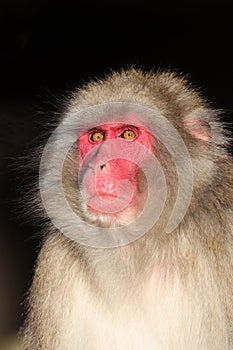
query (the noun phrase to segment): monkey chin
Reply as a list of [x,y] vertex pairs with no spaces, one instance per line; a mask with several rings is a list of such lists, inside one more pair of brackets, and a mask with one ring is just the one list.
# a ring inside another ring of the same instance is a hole
[[139,216],[143,209],[143,200],[141,200],[141,196],[137,196],[132,197],[130,201],[126,201],[125,199],[105,194],[106,195],[101,195],[95,196],[89,199],[85,206],[84,210],[87,216],[91,221],[91,222],[100,227],[115,227],[126,226],[133,222]]

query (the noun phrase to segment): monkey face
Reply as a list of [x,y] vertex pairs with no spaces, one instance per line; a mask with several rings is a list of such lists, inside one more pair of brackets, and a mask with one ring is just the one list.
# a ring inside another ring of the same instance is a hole
[[[78,111],[71,109],[51,136],[44,148],[40,166],[40,192],[44,207],[55,226],[68,237],[95,246],[111,246],[116,244],[114,237],[118,236],[121,244],[127,243],[140,237],[150,230],[156,223],[160,224],[162,212],[166,217],[167,231],[171,232],[183,218],[190,203],[192,192],[192,164],[189,153],[182,139],[176,129],[170,121],[158,111],[136,104],[121,102],[102,103]],[[177,190],[182,185],[182,191]],[[129,234],[126,240],[126,230]],[[95,238],[98,231],[98,240]]]
[[133,125],[127,125],[120,123],[108,123],[89,130],[81,135],[78,140],[79,154],[79,167],[82,174],[81,181],[83,190],[85,194],[87,207],[87,211],[99,217],[99,215],[110,217],[115,220],[120,218],[124,212],[124,222],[130,221],[137,217],[141,210],[146,197],[146,192],[145,179],[141,170],[141,164],[148,162],[153,145],[153,137],[148,131],[140,127]]

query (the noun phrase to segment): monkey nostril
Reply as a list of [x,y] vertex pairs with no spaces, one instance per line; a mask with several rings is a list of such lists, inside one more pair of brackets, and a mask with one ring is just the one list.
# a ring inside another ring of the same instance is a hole
[[99,169],[102,170],[104,169],[106,165],[105,164],[101,164],[100,166],[99,164]]

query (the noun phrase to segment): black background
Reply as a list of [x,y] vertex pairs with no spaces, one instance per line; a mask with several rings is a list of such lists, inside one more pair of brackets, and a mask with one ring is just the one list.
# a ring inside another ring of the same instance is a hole
[[56,100],[53,96],[57,96],[87,81],[92,77],[100,77],[109,70],[132,65],[146,69],[153,68],[170,68],[189,74],[193,82],[201,88],[205,96],[211,101],[214,108],[225,109],[225,120],[231,123],[233,104],[233,71],[232,67],[233,57],[232,51],[233,19],[230,1],[164,1],[132,0],[86,1],[6,0],[0,2],[0,162],[0,193],[1,197],[0,230],[0,338],[17,330],[22,321],[22,301],[30,283],[34,263],[40,240],[36,226],[22,219],[16,212],[23,210],[22,175],[17,169],[18,159],[27,152],[42,130],[44,125],[49,119],[49,107],[46,115],[37,112],[50,105],[49,100],[53,101],[53,108],[57,109]]

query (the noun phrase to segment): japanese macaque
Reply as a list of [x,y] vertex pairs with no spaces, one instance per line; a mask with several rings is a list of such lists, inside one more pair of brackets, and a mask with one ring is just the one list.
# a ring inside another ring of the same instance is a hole
[[64,116],[42,152],[39,185],[41,204],[40,208],[41,214],[50,218],[46,222],[45,239],[38,259],[28,301],[28,314],[23,331],[23,345],[25,350],[143,350],[229,350],[233,348],[233,202],[233,168],[231,158],[227,151],[228,137],[217,111],[211,109],[208,104],[183,76],[168,71],[155,73],[132,69],[114,72],[101,81],[91,82],[70,96]]

